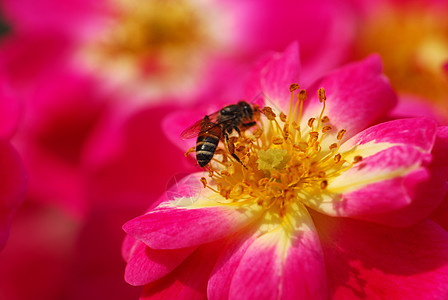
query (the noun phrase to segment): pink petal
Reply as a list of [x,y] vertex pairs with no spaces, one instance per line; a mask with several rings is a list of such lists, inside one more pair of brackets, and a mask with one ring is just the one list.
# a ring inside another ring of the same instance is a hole
[[205,299],[206,295],[207,281],[214,266],[217,258],[221,251],[222,243],[221,241],[215,243],[204,245],[200,247],[175,270],[167,276],[149,284],[145,288],[140,299]]
[[14,132],[16,128],[20,115],[21,111],[21,107],[17,98],[8,83],[4,77],[3,72],[3,66],[4,65],[0,64],[0,137],[6,138],[10,138]]
[[412,202],[417,190],[429,180],[430,174],[426,168],[419,166],[429,159],[429,154],[424,154],[412,147],[397,146],[368,157],[341,175],[328,185],[327,189],[328,195],[323,201],[310,201],[310,206],[319,211],[336,216],[345,216],[361,218],[366,218],[373,215],[381,214],[406,207]]
[[375,222],[387,225],[399,227],[405,227],[410,226],[426,218],[439,206],[442,201],[443,196],[446,192],[448,187],[446,183],[448,175],[448,167],[430,167],[429,170],[430,176],[426,182],[421,182],[416,185],[413,192],[412,201],[409,205],[397,210],[388,212],[377,216],[363,216],[361,219]]
[[361,132],[345,143],[344,142],[344,147],[351,147],[355,145],[362,145],[370,142],[381,143],[404,144],[413,146],[427,152],[431,151],[438,131],[436,122],[432,120],[424,118],[411,118],[409,119],[402,119],[390,121],[373,126]]
[[321,253],[319,240],[314,232],[310,231],[304,232],[296,232],[290,247],[283,249],[281,240],[273,240],[270,233],[264,235],[258,238],[248,247],[240,261],[232,280],[229,293],[229,299],[327,299],[325,271],[323,258]]
[[229,299],[276,299],[280,298],[281,292],[280,290],[282,278],[282,258],[277,248],[277,244],[278,240],[270,241],[271,237],[268,233],[253,242],[248,248],[244,254],[233,277],[229,293]]
[[239,265],[241,260],[248,248],[254,241],[256,237],[252,231],[245,231],[233,235],[227,240],[227,244],[223,250],[221,255],[217,261],[215,266],[208,281],[207,294],[208,299],[229,299],[229,292],[231,283],[234,275]]
[[253,221],[255,216],[251,213],[250,209],[240,209],[232,207],[221,206],[198,208],[187,208],[172,206],[162,205],[144,215],[136,218],[126,223],[123,227],[126,232],[135,238],[142,241],[153,249],[174,249],[191,247],[214,241],[229,235]]
[[277,53],[273,54],[270,60],[261,72],[261,79],[260,77],[262,91],[268,99],[274,103],[278,103],[279,107],[288,107],[290,100],[289,86],[293,83],[299,83],[300,77],[300,70],[299,47],[298,43],[296,42],[288,46],[288,48],[282,53]]
[[9,16],[14,21],[19,29],[50,31],[69,33],[73,31],[80,33],[83,28],[92,23],[92,18],[100,16],[101,10],[105,13],[104,6],[101,2],[94,2],[83,0],[54,1],[50,0],[39,0],[41,1],[23,0],[18,1],[10,0],[5,0],[2,7]]
[[372,55],[362,61],[350,64],[330,73],[321,79],[316,81],[311,87],[307,88],[309,100],[304,104],[308,105],[305,111],[305,121],[319,114],[322,108],[322,104],[318,102],[317,91],[320,87],[324,87],[326,92],[327,97],[325,114],[330,118],[330,121],[336,131],[343,129],[347,130],[345,140],[362,130],[384,115],[393,108],[397,101],[396,97],[387,79],[382,73],[382,67],[380,58],[376,55]]
[[123,240],[121,251],[122,256],[125,261],[128,262],[131,256],[131,255],[135,250],[138,240],[128,235],[126,235]]
[[[263,88],[261,82],[261,78],[265,68],[269,63],[276,52],[269,52],[259,58],[257,62],[255,63],[246,76],[246,79],[244,91],[244,96],[248,99],[252,99],[256,98],[260,93],[264,93]],[[265,100],[254,103],[261,106],[265,106]]]
[[126,266],[125,273],[125,279],[129,284],[137,286],[139,285],[143,285],[156,280],[168,274],[172,271],[188,257],[196,248],[192,248],[169,250],[157,250],[149,248],[147,245],[139,241],[136,241],[132,254]]
[[434,147],[432,151],[433,157],[433,163],[436,165],[448,165],[448,154],[447,156],[448,150],[448,126],[442,126],[437,128],[437,131],[436,140],[434,144]]
[[203,173],[197,173],[186,177],[171,188],[166,194],[169,199],[147,213],[124,224],[123,229],[130,235],[137,239],[142,241],[153,249],[174,249],[192,247],[217,240],[233,233],[251,222],[258,217],[260,208],[256,205],[248,207],[238,207],[227,205],[222,205],[208,197],[218,197],[215,193],[203,188],[199,180]]
[[9,234],[9,226],[13,215],[18,207],[22,202],[25,196],[26,176],[22,163],[18,155],[8,142],[0,140],[0,218],[0,250],[2,250]]
[[[388,122],[370,128],[353,137],[341,147],[341,153],[354,147],[363,157],[362,161],[330,182],[323,200],[310,201],[309,205],[317,210],[333,216],[346,216],[394,226],[409,226],[427,217],[440,202],[446,190],[445,182],[448,172],[444,167],[430,163],[432,158],[428,152],[433,148],[436,132],[436,125],[433,121],[426,119],[408,119]],[[384,146],[384,150],[375,153],[374,148]],[[442,143],[438,143],[442,149]]]
[[441,226],[447,231],[448,231],[448,193],[446,193],[441,203],[433,212],[430,217],[431,219]]
[[[279,53],[277,52],[263,56],[254,67],[248,77],[245,92],[245,97],[250,101],[263,106],[267,103],[271,105],[287,108],[289,104],[290,98],[289,86],[293,83],[299,83],[300,75],[300,71],[299,44],[296,42],[289,45],[284,52]],[[262,97],[267,99],[264,101],[260,101]]]
[[431,119],[436,120],[441,124],[448,124],[447,116],[444,116],[442,112],[431,102],[426,99],[413,95],[404,94],[400,94],[398,104],[389,114],[389,119],[397,119],[415,117],[423,117]]
[[448,233],[432,222],[426,221],[412,227],[403,229],[392,228],[354,220],[328,217],[318,214],[313,214],[313,219],[318,230],[325,257],[329,285],[333,299],[446,299],[448,295]]
[[208,289],[208,299],[327,299],[324,264],[319,242],[308,214],[296,210],[287,225],[279,222],[278,227],[265,233],[251,231],[232,236],[229,243],[218,260],[209,282]]
[[325,265],[319,239],[315,231],[308,231],[298,235],[294,245],[288,251],[284,265],[282,283],[282,299],[327,299],[328,295],[325,271]]

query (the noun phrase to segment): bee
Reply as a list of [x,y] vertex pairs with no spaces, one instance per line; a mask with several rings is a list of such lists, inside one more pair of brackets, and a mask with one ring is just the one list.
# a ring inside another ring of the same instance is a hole
[[240,136],[242,130],[245,130],[255,125],[254,114],[255,109],[251,105],[244,101],[241,101],[236,104],[225,106],[220,110],[210,115],[206,115],[205,117],[186,129],[181,133],[181,137],[184,139],[192,138],[197,136],[196,147],[196,158],[199,166],[204,167],[210,162],[214,155],[220,140],[224,140],[232,157],[244,166],[244,165],[240,159],[235,153],[234,145],[229,142],[229,135],[235,130]]

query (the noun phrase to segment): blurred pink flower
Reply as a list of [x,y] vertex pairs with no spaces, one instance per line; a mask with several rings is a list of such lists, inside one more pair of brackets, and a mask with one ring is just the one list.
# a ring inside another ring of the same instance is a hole
[[[448,13],[448,2],[437,0],[424,1],[420,0],[403,1],[399,0],[389,0],[373,1],[355,0],[360,8],[359,13],[358,30],[356,35],[354,57],[359,58],[373,52],[380,54],[384,62],[385,73],[390,79],[392,84],[397,91],[405,104],[410,103],[410,106],[421,106],[425,112],[432,110],[441,122],[448,124],[448,76],[444,68],[448,61],[448,21],[446,17]],[[418,114],[417,109],[412,112]]]
[[9,234],[9,229],[11,220],[17,209],[24,199],[26,182],[26,178],[24,168],[20,158],[16,151],[10,143],[10,139],[14,132],[20,113],[20,108],[18,100],[11,89],[5,77],[2,66],[0,66],[0,166],[1,170],[0,191],[0,251],[4,248]]
[[176,95],[185,101],[195,96],[205,88],[211,89],[222,86],[222,80],[234,78],[246,64],[265,51],[283,49],[292,40],[298,40],[303,44],[304,67],[318,74],[339,64],[347,55],[347,50],[354,32],[354,13],[344,1],[337,2],[326,0],[315,3],[307,1],[275,0],[251,1],[159,1],[136,1],[108,0],[91,2],[84,0],[69,0],[63,2],[52,0],[4,0],[2,6],[6,21],[11,22],[12,34],[3,41],[3,50],[8,60],[7,66],[17,82],[22,84],[55,67],[65,65],[77,68],[83,72],[91,72],[93,76],[105,79],[104,84],[118,94],[123,96],[136,95],[141,102],[160,101],[162,96]]
[[[408,299],[426,297],[441,299],[448,295],[448,233],[426,218],[441,202],[446,190],[448,163],[442,152],[447,144],[446,127],[438,127],[434,121],[424,118],[395,120],[368,127],[386,114],[396,103],[395,95],[382,71],[380,58],[373,56],[329,73],[301,91],[287,91],[291,83],[302,81],[297,45],[293,44],[282,54],[277,53],[266,59],[256,69],[246,95],[249,100],[261,91],[268,100],[260,105],[272,107],[274,114],[264,109],[258,129],[248,132],[236,141],[237,154],[248,169],[231,159],[212,161],[210,179],[202,172],[189,175],[169,189],[147,213],[129,221],[123,227],[128,235],[123,245],[123,256],[127,262],[125,278],[129,284],[145,286],[141,298],[188,299],[208,298],[213,299],[327,299],[333,297],[338,299],[383,297],[388,298],[404,297]],[[196,121],[187,117],[182,123]]]

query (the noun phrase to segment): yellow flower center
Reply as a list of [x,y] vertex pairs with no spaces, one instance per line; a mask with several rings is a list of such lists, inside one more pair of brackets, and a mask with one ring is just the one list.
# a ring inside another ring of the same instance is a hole
[[295,102],[293,95],[299,85],[291,85],[291,100],[288,114],[281,112],[277,115],[269,106],[265,107],[261,110],[265,119],[255,130],[243,132],[241,136],[231,138],[236,150],[235,154],[240,158],[244,166],[234,160],[226,150],[219,150],[213,159],[209,169],[209,179],[201,178],[202,184],[217,193],[225,199],[223,203],[231,204],[250,205],[256,204],[278,216],[283,217],[288,208],[294,203],[299,202],[305,204],[325,192],[327,185],[335,178],[358,162],[362,160],[362,156],[354,155],[343,157],[339,151],[342,139],[346,131],[342,129],[337,132],[333,132],[329,117],[325,115],[325,108],[326,96],[323,87],[319,91],[319,99],[322,104],[322,109],[320,115],[301,122],[303,103],[307,97],[305,89],[299,92]]
[[358,53],[359,57],[363,57],[367,54],[377,52],[382,56],[385,67],[385,73],[398,91],[418,95],[434,101],[443,110],[447,113],[446,100],[448,96],[448,77],[443,69],[443,64],[448,62],[448,20],[445,14],[430,8],[412,6],[395,8],[391,6],[380,9],[367,20],[365,25],[361,27],[359,34]]
[[[157,96],[172,91],[172,82],[176,82],[176,90],[182,91],[192,86],[195,73],[200,71],[200,59],[209,52],[218,49],[219,35],[215,32],[220,19],[214,17],[214,10],[208,7],[194,6],[194,1],[183,0],[167,1],[150,0],[146,1],[135,1],[114,0],[115,10],[107,23],[82,50],[81,57],[83,62],[91,69],[96,72],[120,81],[125,81],[135,91],[136,85],[143,89],[151,96]],[[217,25],[211,26],[211,17],[216,19]]]

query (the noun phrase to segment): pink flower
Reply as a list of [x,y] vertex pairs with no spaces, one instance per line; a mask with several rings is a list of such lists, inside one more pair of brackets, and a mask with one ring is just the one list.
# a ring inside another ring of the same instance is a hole
[[195,173],[184,178],[159,199],[158,205],[123,226],[127,234],[123,247],[123,254],[127,263],[125,278],[131,285],[146,285],[141,298],[284,299],[370,298],[375,297],[408,299],[426,297],[443,300],[448,294],[448,233],[426,218],[440,203],[446,190],[448,163],[441,152],[447,144],[446,127],[438,127],[434,121],[422,118],[396,120],[371,126],[396,104],[395,95],[382,71],[381,62],[376,55],[329,73],[300,92],[292,83],[302,82],[297,45],[292,45],[282,54],[276,53],[258,66],[246,96],[250,100],[261,91],[267,98],[258,126],[235,139],[236,153],[245,167],[226,154],[216,154],[208,173]]
[[69,0],[62,3],[56,0],[31,1],[27,0],[7,0],[2,3],[5,18],[14,29],[11,36],[3,41],[3,50],[8,59],[8,67],[16,80],[21,83],[27,82],[59,65],[73,66],[84,72],[89,72],[105,81],[108,87],[122,95],[138,95],[142,101],[156,101],[160,96],[179,95],[184,101],[201,92],[203,87],[214,88],[221,86],[223,81],[234,78],[246,64],[265,51],[282,49],[293,39],[299,39],[303,44],[305,67],[317,73],[337,65],[346,57],[350,39],[354,34],[354,14],[349,6],[328,0],[322,1],[317,4],[306,1],[279,1],[267,0],[252,2],[230,1],[204,1],[200,2],[187,0],[173,2],[159,1],[103,1]]
[[358,58],[373,52],[380,54],[384,62],[385,74],[389,77],[394,88],[399,92],[403,102],[412,106],[419,102],[427,106],[426,111],[430,108],[438,114],[441,122],[448,123],[448,115],[447,104],[448,98],[448,77],[443,67],[448,61],[448,23],[446,19],[448,12],[448,5],[446,1],[433,0],[427,1],[416,0],[408,1],[392,0],[370,1],[358,0],[354,2],[361,5],[358,36],[354,39],[356,49],[354,56]]
[[25,194],[26,178],[23,165],[16,151],[10,143],[10,139],[14,132],[20,113],[20,109],[18,101],[11,89],[5,77],[3,67],[0,70],[0,171],[1,176],[0,185],[0,251],[3,249],[8,238],[11,219],[22,202]]

